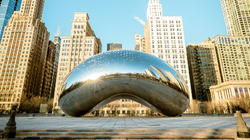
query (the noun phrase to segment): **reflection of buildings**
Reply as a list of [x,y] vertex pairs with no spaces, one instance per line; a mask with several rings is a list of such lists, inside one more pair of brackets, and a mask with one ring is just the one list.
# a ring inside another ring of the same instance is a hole
[[152,70],[148,69],[146,69],[145,68],[144,73],[153,77],[157,77]]
[[114,50],[118,50],[122,49],[122,44],[116,43],[111,43],[107,44],[107,51]]
[[56,86],[54,97],[54,104],[53,102],[54,111],[56,112],[60,109],[58,105],[58,96],[60,93],[60,88],[63,81],[66,75],[71,71],[81,62],[88,58],[101,52],[102,48],[102,45],[100,39],[96,37],[88,21],[89,17],[87,13],[75,13],[74,16],[74,21],[72,21],[72,25],[71,36],[67,37],[62,37],[61,40],[61,49],[59,59],[58,71],[57,75]]
[[[119,99],[121,100],[117,100],[110,103],[93,112],[94,114],[95,112],[95,115],[99,113],[101,117],[102,115],[107,116],[122,116],[122,115],[123,113],[124,115],[123,114],[124,117],[127,113],[127,109],[128,110],[132,109],[128,106],[124,104],[128,103],[127,102],[127,99]],[[122,44],[116,43],[111,43],[107,44],[107,51],[114,50],[121,50],[122,48]],[[121,111],[121,113],[118,111],[122,110],[126,110],[126,112],[126,113],[124,112]],[[115,107],[117,111],[114,111],[114,105]],[[126,107],[124,108],[120,108],[118,107]],[[136,102],[132,102],[135,104],[136,104]],[[116,106],[113,104],[117,104]],[[138,102],[137,104],[139,105]],[[126,102],[124,102],[125,100]],[[118,104],[119,102],[119,106]],[[93,115],[92,113],[91,115]]]
[[[187,84],[189,88],[190,95],[191,97],[191,90],[189,76],[187,60],[185,45],[184,33],[183,28],[182,17],[171,17],[167,16],[167,17],[162,16],[162,7],[158,0],[149,0],[147,12],[147,24],[145,25],[144,34],[145,41],[144,41],[142,37],[140,37],[140,34],[136,34],[135,37],[135,49],[138,50],[144,51],[148,53],[152,54],[164,60],[173,66],[182,76]],[[145,47],[141,44],[145,42]]]
[[159,115],[155,113],[150,109],[134,101],[127,99],[121,99],[112,102],[91,113],[87,114],[87,116],[123,116],[150,116]]
[[[99,116],[149,116],[156,115],[153,110],[149,109],[149,108],[144,106],[141,104],[131,100],[127,99],[121,99],[114,101],[104,106],[93,112],[88,114],[88,115],[93,116],[99,114]],[[145,69],[144,72],[146,74],[153,77],[157,78],[157,77],[152,70],[148,69]]]
[[216,84],[220,83],[220,75],[217,58],[215,47],[215,45],[210,39],[204,41],[200,44],[188,44],[187,48],[187,52],[189,68],[190,78],[192,91],[193,99],[196,99],[200,101],[205,101],[210,100],[211,96],[210,95],[209,87]]
[[44,23],[42,23],[42,14],[43,10],[44,2],[43,0],[33,0],[31,5],[31,1],[23,0],[21,6],[20,11],[15,11],[10,19],[8,23],[5,27],[4,35],[2,38],[0,50],[1,54],[0,55],[0,71],[1,75],[0,80],[0,107],[3,110],[10,110],[13,103],[20,105],[21,97],[27,96],[28,97],[37,96],[41,95],[42,89],[44,70],[48,48],[49,38],[49,33],[46,28]]
[[22,0],[1,0],[0,3],[0,13],[1,11],[0,18],[0,41],[1,43],[2,34],[3,36],[4,27],[7,25],[8,21],[11,17],[14,11],[19,11],[20,9],[21,4]]
[[[174,69],[174,68],[164,61],[152,55],[138,51],[126,50],[117,50],[115,51],[108,51],[94,56],[83,62],[70,73],[64,83],[66,83],[63,87],[63,91],[59,99],[60,100],[59,105],[66,114],[73,116],[81,116],[90,113],[90,111],[94,111],[99,109],[99,114],[103,112],[103,115],[114,111],[113,115],[128,114],[135,115],[135,112],[148,113],[146,114],[151,116],[152,112],[145,108],[134,108],[142,105],[132,105],[134,102],[123,100],[123,103],[120,99],[129,99],[137,102],[153,110],[168,116],[174,116],[182,114],[187,108],[189,104],[189,96],[188,89],[184,81],[181,77]],[[144,73],[147,69],[151,69],[151,75],[155,75],[158,77],[153,77],[148,74]],[[99,78],[91,80],[90,75],[100,75]],[[116,100],[116,103],[109,103]],[[118,101],[119,105],[116,105]],[[117,107],[116,109],[111,107]]]

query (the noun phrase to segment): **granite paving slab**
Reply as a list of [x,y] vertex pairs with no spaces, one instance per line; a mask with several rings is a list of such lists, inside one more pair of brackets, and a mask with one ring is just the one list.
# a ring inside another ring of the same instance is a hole
[[[122,128],[127,129],[132,128],[136,129],[140,128],[155,129],[236,129],[236,123],[237,117],[208,117],[202,116],[200,117],[147,117],[132,117],[126,118],[96,117],[90,118],[92,117],[83,117],[79,118],[69,117],[16,117],[17,129],[19,130],[34,129],[38,130],[61,129],[115,129]],[[9,118],[7,117],[0,117],[0,130],[4,129]],[[250,117],[243,117],[248,127],[250,127]]]

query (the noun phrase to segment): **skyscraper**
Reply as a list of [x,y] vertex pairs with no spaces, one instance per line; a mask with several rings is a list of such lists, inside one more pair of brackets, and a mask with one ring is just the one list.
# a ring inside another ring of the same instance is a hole
[[249,8],[250,10],[250,4],[249,0],[221,0],[221,4],[223,12],[227,30],[229,36],[250,36],[250,13]]
[[[46,100],[50,99],[53,93],[52,88],[53,88],[52,85],[56,82],[54,81],[57,80],[52,78],[55,77],[57,73],[57,67],[55,70],[55,66],[54,66],[56,62],[54,62],[59,60],[57,60],[56,60],[56,44],[55,44],[51,41],[49,41],[48,48],[47,52],[45,65],[44,70],[43,83],[41,96],[42,96],[44,100]],[[57,64],[56,66],[58,66]],[[57,58],[58,59],[58,56]]]
[[250,56],[249,52],[250,48],[250,37],[248,36],[237,37],[235,36],[229,37],[231,36],[224,36],[218,35],[213,38],[217,52],[218,61],[220,72],[221,78],[221,82],[238,81],[246,81],[246,80],[250,81]]
[[250,48],[250,36],[224,36],[218,35],[213,38],[215,44],[219,67],[220,73],[221,82],[217,85],[210,87],[210,92],[211,94],[214,111],[220,112],[222,111],[226,113],[233,113],[236,106],[240,106],[243,110],[248,109],[245,107],[249,107],[250,78],[250,56],[249,52]]
[[189,77],[189,72],[188,68],[186,51],[183,27],[182,18],[181,16],[175,17],[176,16],[172,17],[167,16],[167,17],[162,16],[162,7],[158,0],[149,0],[147,12],[147,22],[145,26],[144,32],[145,36],[145,44],[146,52],[156,56],[162,59],[170,64],[181,74],[189,88],[190,96],[191,98],[191,87]]
[[107,51],[114,50],[118,50],[122,49],[122,44],[116,43],[111,43],[107,44]]
[[[244,99],[244,97],[249,98],[249,91],[250,69],[249,71],[250,59],[249,53],[250,47],[250,42],[249,38],[250,32],[249,28],[250,24],[249,10],[250,6],[250,0],[221,0],[221,4],[227,29],[229,36],[225,36],[219,35],[215,36],[211,42],[211,40],[205,41],[200,44],[188,44],[187,48],[190,73],[193,95],[194,98],[203,101],[203,96],[209,93],[210,95],[213,106],[213,112],[221,112],[223,111],[229,113],[228,109],[230,108],[232,114],[232,106],[236,106],[239,102],[238,98]],[[236,104],[232,104],[233,100],[238,100]],[[239,97],[239,93],[241,94]]]
[[55,49],[54,60],[53,69],[52,80],[50,93],[50,97],[48,98],[52,99],[50,98],[54,98],[54,95],[56,83],[58,68],[59,59],[60,51],[61,45],[60,47],[61,43],[61,37],[60,39],[59,34],[57,34],[54,38]]
[[6,26],[8,22],[8,21],[11,17],[14,11],[18,11],[20,10],[21,2],[23,0],[0,0],[0,42],[1,40],[5,25]]
[[221,4],[228,33],[229,36],[225,36],[217,35],[213,40],[215,43],[217,50],[218,57],[220,66],[222,82],[226,82],[234,80],[235,81],[250,80],[249,70],[250,60],[249,52],[250,50],[250,42],[249,38],[250,34],[250,0],[221,0]]
[[[250,79],[250,68],[249,70],[250,62],[250,57],[249,53],[250,47],[250,36],[226,36],[218,35],[213,38],[213,41],[207,40],[199,44],[188,44],[187,48],[189,65],[189,69],[193,95],[194,99],[203,100],[204,96],[209,95],[210,94],[209,98],[212,97],[212,100],[217,100],[216,102],[223,100],[234,98],[236,94],[229,94],[229,92],[234,92],[232,88],[243,89],[239,85],[244,85],[249,83]],[[230,98],[225,95],[221,96],[224,94],[230,95]],[[217,95],[220,96],[222,97],[217,97]],[[210,89],[210,91],[207,90]]]
[[218,65],[218,61],[216,53],[215,44],[209,39],[210,40],[206,40],[199,44],[188,44],[187,47],[188,64],[189,68],[191,86],[192,90],[193,99],[199,100],[200,101],[204,101],[211,100],[211,96],[210,94],[209,87],[213,85],[217,85],[220,81],[220,74]]
[[135,34],[135,45],[134,50],[143,51],[141,52],[146,52],[145,43],[145,38],[140,35],[142,34]]
[[61,85],[63,84],[63,81],[67,74],[68,74],[81,62],[90,57],[99,53],[101,53],[102,47],[101,40],[95,36],[94,32],[91,27],[88,21],[89,21],[89,17],[87,13],[75,13],[74,16],[74,21],[72,21],[72,25],[71,36],[67,36],[61,37],[61,49],[59,59],[58,71],[57,76],[53,107],[54,112],[60,112],[60,108],[58,104],[58,98],[60,94]]
[[0,82],[0,110],[7,111],[11,109],[12,104],[16,104],[21,105],[21,98],[25,99],[25,96],[29,98],[35,96],[40,96],[42,91],[43,78],[47,52],[48,50],[49,33],[45,25],[41,20],[43,10],[44,0],[22,0],[20,11],[15,11],[9,21],[4,30],[0,48],[0,75],[1,73]]

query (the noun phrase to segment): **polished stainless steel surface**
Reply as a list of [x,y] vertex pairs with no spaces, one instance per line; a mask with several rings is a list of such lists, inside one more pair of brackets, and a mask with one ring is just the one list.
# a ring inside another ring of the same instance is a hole
[[59,105],[66,114],[73,116],[80,116],[92,111],[114,100],[122,98],[126,98],[134,100],[154,110],[169,116],[174,116],[182,114],[187,109],[189,102],[188,88],[183,79],[177,71],[175,71],[173,67],[166,62],[152,55],[138,51],[128,50],[118,50],[114,51],[110,51],[102,53],[85,60],[80,64],[69,74],[67,76],[62,87],[62,92],[59,101]]

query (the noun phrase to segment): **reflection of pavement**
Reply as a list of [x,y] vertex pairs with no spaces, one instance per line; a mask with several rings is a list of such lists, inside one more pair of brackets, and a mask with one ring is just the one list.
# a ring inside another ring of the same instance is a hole
[[[152,118],[141,117],[111,118],[93,118],[89,118],[85,117],[81,118],[65,117],[16,117],[17,130],[32,129],[38,130],[59,129],[108,129],[131,128],[137,128],[160,129],[236,129],[236,123],[237,117],[174,117],[170,118],[164,117]],[[9,118],[7,117],[1,117],[0,122],[0,130],[4,129]],[[250,127],[250,117],[245,117],[244,119],[246,122],[248,127]]]
[[160,82],[156,79],[152,78],[154,80],[149,80],[143,76],[139,77],[135,75],[131,76],[123,75],[119,75],[119,77],[111,78],[106,78],[104,77],[92,83],[87,84],[83,86],[79,86],[76,84],[74,84],[78,86],[72,86],[69,91],[65,90],[59,100],[59,105],[63,112],[71,116],[81,116],[90,112],[112,101],[119,99],[129,99],[135,101],[144,105],[167,116],[176,116],[182,114],[188,107],[189,101],[183,92],[175,90],[176,89],[172,87]]

